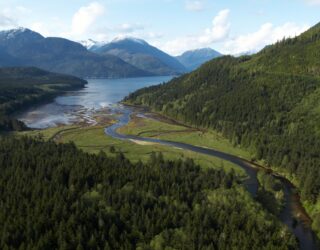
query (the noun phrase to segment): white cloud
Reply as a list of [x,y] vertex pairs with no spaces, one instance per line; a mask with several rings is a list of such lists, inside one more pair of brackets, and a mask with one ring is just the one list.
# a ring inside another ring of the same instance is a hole
[[284,38],[294,37],[300,34],[310,27],[306,25],[296,25],[298,24],[288,22],[280,26],[275,26],[271,23],[265,23],[255,32],[244,35],[239,36],[229,40],[224,44],[224,53],[233,54],[239,54],[249,52],[257,52],[263,48],[267,45],[272,44]]
[[30,13],[30,10],[22,6],[16,6],[18,7],[7,8],[9,7],[0,9],[0,29],[9,29],[18,27],[20,22],[19,21],[19,20],[24,18],[26,15]]
[[303,0],[306,2],[311,5],[320,5],[320,0]]
[[17,25],[16,21],[12,18],[5,15],[1,13],[0,14],[0,29],[8,29],[16,27]]
[[189,11],[194,11],[196,12],[204,10],[204,4],[203,2],[198,0],[194,1],[188,0],[186,3],[185,8]]
[[140,30],[143,30],[144,28],[144,26],[140,24],[134,24],[124,23],[117,29],[121,32],[130,33]]
[[231,23],[230,25],[229,18],[230,11],[229,9],[225,9],[225,10],[220,11],[217,16],[213,19],[212,23],[212,27],[207,29],[206,30],[204,35],[200,36],[199,41],[203,44],[211,44],[211,43],[220,41],[224,39],[228,36],[230,29]]
[[97,2],[92,2],[87,6],[81,7],[74,15],[72,20],[71,33],[74,36],[79,36],[84,35],[100,16],[101,16],[105,13],[105,9],[103,5]]
[[230,36],[231,25],[229,19],[230,11],[226,9],[219,12],[217,16],[213,19],[211,27],[205,30],[202,34],[179,37],[164,43],[165,44],[153,43],[168,53],[174,55],[178,55],[188,50],[206,47],[212,47],[221,50],[222,53],[236,55],[238,54],[251,52],[252,53],[257,52],[267,45],[272,44],[284,38],[294,37],[307,30],[311,26],[289,22],[276,26],[271,23],[264,23],[258,30],[251,33],[239,35],[234,37]]
[[211,27],[206,29],[202,34],[198,35],[194,35],[183,37],[177,38],[168,42],[161,46],[162,49],[169,53],[173,55],[178,55],[187,50],[200,48],[203,47],[207,47],[215,43],[223,41],[228,37],[230,30],[231,25],[229,21],[229,17],[230,11],[229,9],[225,9],[220,11],[217,16],[213,18],[212,25]]
[[162,33],[154,32],[150,32],[146,34],[145,37],[151,39],[159,39],[163,38],[164,34]]
[[30,29],[41,34],[41,35],[45,36],[45,37],[50,35],[50,33],[47,28],[46,25],[40,22],[34,22],[36,23],[32,23],[30,27]]

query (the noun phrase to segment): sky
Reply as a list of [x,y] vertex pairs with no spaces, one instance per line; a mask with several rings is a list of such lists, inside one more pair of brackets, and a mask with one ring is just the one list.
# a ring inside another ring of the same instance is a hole
[[320,0],[53,0],[0,0],[0,30],[22,27],[28,28],[40,33],[45,36],[57,36],[76,41],[91,39],[103,42],[108,42],[120,37],[136,37],[142,39],[172,55],[178,55],[188,50],[209,47],[225,54],[237,55],[250,52],[257,52],[265,46],[273,43],[285,37],[295,37],[320,21]]

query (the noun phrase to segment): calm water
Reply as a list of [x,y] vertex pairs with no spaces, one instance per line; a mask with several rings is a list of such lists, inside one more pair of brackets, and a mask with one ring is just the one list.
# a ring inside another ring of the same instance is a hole
[[30,128],[43,128],[52,127],[63,124],[71,124],[80,120],[85,120],[90,123],[95,121],[90,119],[92,112],[99,109],[111,106],[122,100],[126,96],[130,93],[140,88],[158,84],[169,80],[173,77],[167,76],[163,77],[150,77],[138,78],[116,79],[89,79],[86,88],[79,91],[70,92],[62,96],[57,97],[52,103],[47,104],[32,108],[17,117],[19,119],[26,123]]

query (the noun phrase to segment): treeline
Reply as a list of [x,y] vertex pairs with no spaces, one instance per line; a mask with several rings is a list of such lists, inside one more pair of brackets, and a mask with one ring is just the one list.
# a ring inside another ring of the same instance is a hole
[[[264,160],[266,165],[284,169],[287,174],[297,181],[304,201],[314,204],[320,201],[320,108],[320,67],[318,53],[320,46],[320,40],[316,38],[320,31],[320,26],[319,24],[299,37],[283,41],[268,47],[257,55],[234,58],[229,56],[213,60],[190,74],[174,79],[167,84],[142,89],[128,96],[125,101],[132,104],[148,106],[157,111],[185,122],[194,126],[210,128],[220,131],[236,145],[241,145],[251,151],[255,160]],[[313,215],[315,229],[320,233],[320,214]]]
[[74,144],[56,144],[52,142],[45,142],[39,139],[7,137],[0,139],[0,249],[156,249],[297,249],[297,243],[294,237],[272,216],[264,211],[262,207],[253,201],[249,195],[238,186],[239,181],[232,172],[228,174],[221,170],[203,170],[191,160],[181,161],[165,161],[161,155],[151,154],[149,164],[131,163],[121,154],[114,154],[114,157],[108,157],[103,153],[91,155],[78,150]]
[[78,78],[70,76],[52,73],[35,68],[0,68],[0,131],[9,130],[22,130],[26,128],[22,123],[11,117],[12,114],[17,111],[23,109],[40,102],[50,100],[63,91],[83,87],[86,82]]

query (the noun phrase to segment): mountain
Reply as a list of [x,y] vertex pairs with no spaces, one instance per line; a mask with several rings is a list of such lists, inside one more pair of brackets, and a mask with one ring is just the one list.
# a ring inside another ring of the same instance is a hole
[[66,39],[53,37],[45,38],[39,34],[28,29],[21,28],[19,29],[10,30],[0,32],[0,47],[6,56],[0,58],[0,65],[5,66],[33,66],[54,72],[69,74],[82,77],[122,77],[145,76],[151,75],[150,73],[139,69],[125,62],[116,56],[110,55],[99,55],[89,51],[80,44]]
[[116,56],[120,58],[126,62],[131,64],[142,70],[158,75],[175,75],[180,74],[186,72],[185,68],[178,60],[162,51],[150,45],[145,41],[140,39],[134,38],[125,38],[123,39],[116,39],[109,43],[101,47],[95,48],[91,50],[99,54],[106,55],[111,55]]
[[14,65],[18,66],[19,64],[19,60],[13,57],[6,52],[5,49],[4,49],[0,47],[0,67],[9,66],[14,66]]
[[191,71],[196,69],[206,62],[218,57],[222,56],[222,54],[210,48],[202,48],[204,49],[199,49],[195,50],[187,51],[181,55],[176,57],[179,62],[183,65],[189,70]]
[[89,50],[92,50],[93,51],[107,44],[108,43],[103,42],[99,42],[92,39],[87,39],[89,40],[85,40],[79,41],[79,43]]
[[259,53],[255,55],[236,58],[229,56],[218,58],[207,63],[194,72],[175,79],[166,84],[142,89],[132,94],[125,101],[129,103],[148,106],[167,115],[195,126],[213,129],[219,131],[236,145],[240,145],[252,153],[252,159],[263,160],[266,166],[273,166],[291,178],[300,190],[301,196],[314,220],[313,227],[320,237],[320,211],[315,208],[320,206],[320,127],[320,23],[298,37],[281,41],[264,49]]

